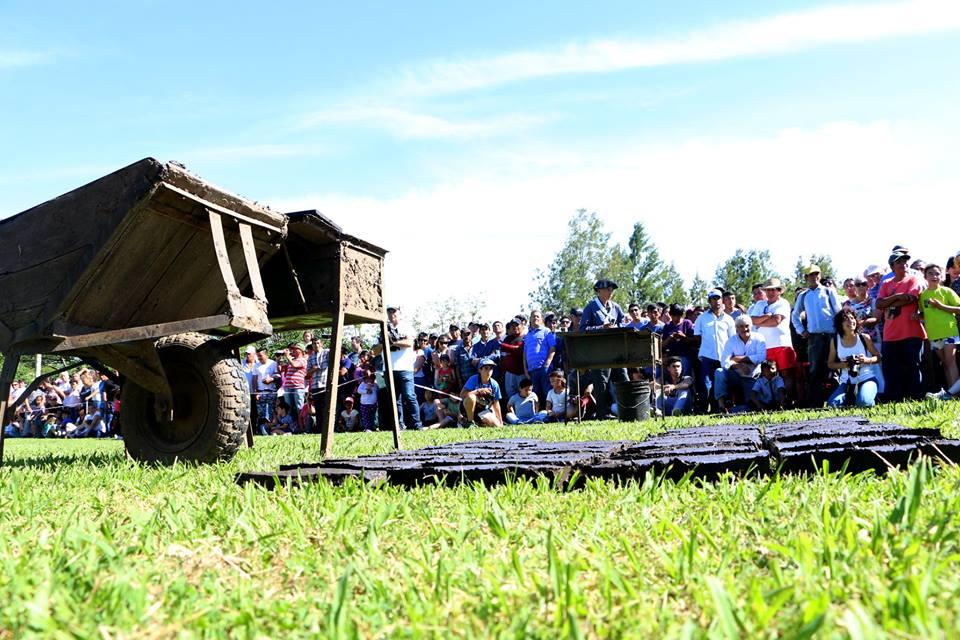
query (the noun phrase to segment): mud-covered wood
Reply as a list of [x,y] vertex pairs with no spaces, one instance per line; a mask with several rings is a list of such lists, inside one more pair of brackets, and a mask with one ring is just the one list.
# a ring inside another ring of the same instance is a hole
[[453,484],[465,481],[481,481],[490,485],[517,477],[546,477],[559,487],[580,486],[587,478],[602,478],[620,481],[642,480],[648,473],[676,478],[685,475],[711,479],[723,474],[765,474],[780,470],[790,472],[816,471],[828,460],[831,470],[853,472],[871,469],[882,472],[892,466],[903,466],[922,454],[948,461],[960,461],[960,441],[944,439],[937,428],[916,429],[892,424],[873,424],[861,418],[833,418],[772,425],[723,425],[673,430],[639,441],[550,442],[526,438],[469,441],[380,455],[283,466],[280,471],[239,475],[238,482],[254,481],[269,487],[279,480],[303,483],[326,477],[337,483],[347,476],[407,486],[439,482]]

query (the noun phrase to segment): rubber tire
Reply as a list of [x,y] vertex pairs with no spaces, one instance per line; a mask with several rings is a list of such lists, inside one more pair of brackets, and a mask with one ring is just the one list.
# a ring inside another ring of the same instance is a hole
[[177,461],[209,463],[231,459],[243,443],[250,420],[250,395],[247,380],[239,361],[216,348],[216,339],[199,333],[185,333],[162,338],[155,344],[170,385],[174,401],[173,423],[158,423],[154,410],[154,394],[127,379],[121,391],[121,411],[125,446],[130,457],[138,461],[171,464]]

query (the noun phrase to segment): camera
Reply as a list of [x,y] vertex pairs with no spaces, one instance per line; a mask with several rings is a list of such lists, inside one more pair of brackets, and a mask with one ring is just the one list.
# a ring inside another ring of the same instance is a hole
[[858,377],[860,370],[860,364],[855,361],[853,356],[847,356],[846,360],[848,368],[849,376],[854,378]]

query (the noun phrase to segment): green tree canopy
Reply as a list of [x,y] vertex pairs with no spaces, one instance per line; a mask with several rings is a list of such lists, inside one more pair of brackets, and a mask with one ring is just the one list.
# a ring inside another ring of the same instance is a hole
[[749,250],[737,249],[733,255],[717,267],[714,278],[715,286],[735,292],[738,301],[747,304],[751,298],[751,291],[753,284],[762,282],[771,277],[778,276],[772,268],[770,255],[767,250]]
[[[803,272],[808,265],[814,264],[821,268],[821,277],[827,277],[836,278],[836,271],[830,256],[821,254],[810,254],[808,257],[798,256],[794,269],[793,280],[789,284],[788,289],[789,297],[792,301],[794,297],[793,293],[797,287],[805,287],[805,282]],[[837,283],[838,287],[843,283]]]
[[627,261],[624,280],[619,283],[624,293],[623,300],[630,302],[685,302],[687,298],[683,281],[673,264],[667,264],[662,258],[656,246],[647,232],[642,222],[636,222],[627,245],[626,255]]
[[689,303],[694,305],[703,306],[707,304],[708,283],[697,273],[692,282],[689,292]]

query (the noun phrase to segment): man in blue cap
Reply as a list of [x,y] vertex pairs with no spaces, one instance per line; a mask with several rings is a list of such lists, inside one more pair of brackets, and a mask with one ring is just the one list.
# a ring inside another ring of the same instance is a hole
[[[597,296],[585,306],[580,323],[580,329],[586,331],[592,331],[620,327],[626,323],[626,317],[620,305],[612,300],[613,292],[619,287],[616,283],[608,279],[600,279],[593,285]],[[588,378],[593,384],[593,392],[597,403],[596,414],[599,419],[610,418],[611,383],[626,381],[627,377],[625,368],[597,369],[588,371]]]

